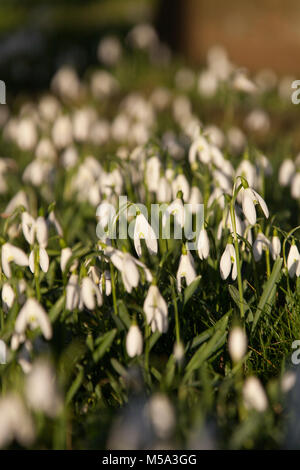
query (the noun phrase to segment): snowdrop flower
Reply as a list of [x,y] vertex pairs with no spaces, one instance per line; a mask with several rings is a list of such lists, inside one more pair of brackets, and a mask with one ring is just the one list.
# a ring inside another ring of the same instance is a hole
[[54,146],[51,140],[47,138],[42,138],[39,142],[37,148],[36,146],[35,155],[37,159],[53,161],[53,162],[57,159],[57,154]]
[[293,177],[291,183],[291,196],[295,199],[297,200],[300,199],[300,172],[297,172]]
[[139,282],[139,278],[140,278],[138,269],[136,263],[135,259],[128,253],[123,253],[118,250],[114,250],[110,256],[111,261],[117,268],[121,273],[123,283],[125,288],[128,293],[131,293],[132,289],[137,287]]
[[60,111],[61,107],[59,102],[54,96],[50,95],[46,95],[41,98],[38,105],[38,109],[41,116],[44,120],[50,123],[52,123],[55,119]]
[[207,203],[208,207],[211,207],[214,202],[216,201],[220,207],[220,208],[224,210],[225,206],[225,202],[224,193],[218,186],[216,187],[215,187],[210,196]]
[[257,177],[256,173],[256,169],[254,165],[247,159],[244,159],[239,165],[236,171],[236,176],[242,176],[246,179],[248,183],[250,188],[255,187]]
[[174,430],[176,423],[176,419],[174,409],[172,405],[167,397],[161,393],[155,393],[150,399],[147,406],[147,411],[149,415],[151,421],[156,434],[160,439],[168,439],[172,434]]
[[165,177],[161,177],[159,181],[158,188],[156,192],[156,196],[158,201],[161,202],[168,202],[171,200],[172,196],[172,190],[170,185],[168,181]]
[[158,287],[155,285],[151,285],[148,291],[146,298],[144,302],[143,309],[146,315],[147,323],[151,325],[152,332],[159,331],[162,333],[166,332],[168,328],[168,308],[166,303],[164,299],[160,293]]
[[198,238],[197,247],[199,257],[201,260],[206,259],[208,258],[210,245],[209,243],[209,239],[207,233],[207,231],[203,228],[201,230]]
[[184,174],[180,174],[173,180],[172,184],[172,188],[173,198],[176,198],[177,196],[178,191],[182,191],[182,193],[184,201],[188,201],[189,199],[190,193],[190,189],[189,184]]
[[18,125],[17,140],[17,145],[23,150],[28,151],[33,150],[37,142],[37,138],[38,138],[35,124],[33,120],[29,118],[25,118],[20,121]]
[[271,244],[268,238],[261,232],[259,232],[254,242],[252,247],[254,258],[256,262],[260,260],[261,259],[263,250],[270,250],[271,248]]
[[7,278],[10,278],[12,273],[11,274],[11,269],[10,265],[11,261],[20,266],[28,266],[29,262],[28,258],[24,251],[17,247],[9,243],[5,243],[2,247],[1,257],[2,267],[3,271]]
[[190,194],[189,203],[191,206],[191,210],[192,214],[196,214],[199,209],[199,205],[202,204],[203,200],[203,198],[200,189],[196,186],[192,186]]
[[29,183],[37,187],[41,186],[44,182],[49,182],[51,177],[51,173],[53,170],[53,166],[49,162],[41,160],[35,159],[26,167],[23,173],[22,178],[25,183]]
[[290,248],[289,253],[287,260],[287,266],[289,274],[289,275],[292,279],[295,275],[300,276],[300,265],[299,261],[300,259],[300,255],[298,249],[296,245],[293,240],[293,242]]
[[271,252],[273,260],[274,260],[280,256],[281,247],[281,243],[276,231],[274,231],[274,234],[271,241]]
[[80,299],[80,291],[78,281],[78,277],[76,274],[72,274],[69,279],[66,289],[66,309],[72,311],[78,307]]
[[81,85],[78,76],[76,72],[72,67],[68,66],[64,66],[59,69],[55,75],[52,80],[51,87],[61,98],[66,99],[75,100],[79,98],[81,90]]
[[185,278],[187,286],[191,284],[195,279],[196,277],[196,273],[195,271],[193,258],[190,252],[185,249],[181,256],[177,273],[176,277],[177,281],[177,287],[179,292],[181,292],[182,284],[181,284],[183,276]]
[[13,213],[16,208],[20,206],[24,206],[27,211],[29,207],[28,199],[26,194],[23,190],[19,190],[16,194],[10,201],[6,207],[4,211],[5,214],[10,215]]
[[264,110],[260,109],[253,109],[248,115],[245,120],[245,124],[246,126],[250,131],[257,132],[267,133],[270,129],[271,124],[270,123],[270,118],[269,116]]
[[99,61],[103,63],[108,66],[112,66],[116,65],[119,61],[121,57],[122,53],[122,48],[120,42],[118,38],[114,36],[107,36],[100,41],[98,47],[97,54]]
[[243,389],[243,396],[245,407],[248,409],[254,409],[259,412],[263,412],[267,409],[268,403],[266,395],[264,390],[260,382],[256,377],[252,376],[252,377],[247,378],[244,384]]
[[72,123],[68,115],[60,115],[55,121],[52,130],[52,139],[54,144],[57,149],[63,149],[71,145],[73,141],[73,136]]
[[295,385],[297,380],[297,376],[295,372],[293,371],[286,371],[282,377],[281,382],[281,388],[284,393],[288,393]]
[[146,245],[151,255],[152,254],[157,254],[158,249],[157,238],[155,232],[142,213],[139,213],[136,218],[134,232],[134,243],[135,249],[139,257],[142,255],[141,243],[140,238],[145,239]]
[[100,291],[102,295],[104,294],[107,296],[111,295],[112,289],[111,279],[110,272],[106,270],[105,272],[101,274],[99,285]]
[[296,170],[295,163],[290,159],[285,159],[281,165],[279,171],[279,184],[284,187],[289,185]]
[[47,221],[50,225],[53,225],[58,235],[61,237],[63,236],[63,231],[61,226],[59,222],[56,217],[55,212],[52,210],[49,215]]
[[21,224],[24,237],[29,244],[33,246],[35,235],[35,219],[27,212],[23,212],[21,218]]
[[109,246],[105,248],[105,254],[110,260],[114,265],[121,273],[123,283],[127,292],[131,293],[132,288],[137,287],[139,280],[139,272],[137,267],[143,268],[147,282],[152,282],[152,276],[148,268],[142,263],[129,254],[113,248]]
[[229,353],[233,362],[238,362],[243,358],[247,348],[247,338],[242,328],[240,327],[234,327],[231,331],[229,335],[228,344]]
[[241,71],[237,71],[237,72],[234,77],[232,83],[233,87],[235,90],[250,94],[255,94],[257,91],[257,87],[253,81],[249,79],[245,73]]
[[232,267],[232,280],[235,280],[237,276],[237,268],[235,250],[231,242],[227,243],[227,244],[220,261],[220,273],[223,280],[227,279],[230,273]]
[[143,337],[141,332],[139,328],[136,324],[132,324],[130,327],[126,337],[126,349],[128,356],[132,358],[132,357],[137,356],[142,354],[143,348]]
[[246,144],[246,138],[243,132],[237,127],[231,127],[227,132],[227,137],[230,148],[234,153],[240,153],[244,148]]
[[172,203],[168,205],[162,216],[162,224],[163,228],[165,228],[168,220],[170,220],[170,216],[173,215],[174,217],[174,221],[177,226],[181,228],[183,228],[185,223],[185,211],[183,203],[181,198],[177,197]]
[[34,363],[32,368],[26,379],[25,392],[28,404],[33,410],[40,411],[52,418],[58,415],[62,408],[62,401],[59,393],[57,389],[55,373],[50,364],[44,360],[39,359]]
[[81,298],[84,305],[90,310],[94,310],[96,306],[101,306],[103,302],[102,295],[99,288],[93,281],[90,277],[85,277],[82,279],[81,292]]
[[213,71],[209,69],[206,69],[199,75],[197,87],[198,87],[198,91],[200,95],[202,95],[207,98],[211,98],[212,97],[216,94],[218,87],[219,82],[217,77]]
[[41,217],[38,217],[35,223],[36,239],[41,248],[46,248],[46,247],[48,243],[48,230],[47,223],[44,217],[40,216]]
[[173,348],[173,353],[175,360],[179,363],[181,363],[184,357],[184,346],[182,342],[181,341],[179,342],[176,341]]
[[189,161],[190,165],[192,165],[196,162],[197,156],[199,160],[199,161],[205,164],[208,164],[211,160],[211,155],[210,146],[208,142],[205,138],[204,136],[199,136],[192,144],[189,150]]
[[[222,236],[222,233],[223,229],[228,228],[232,236],[234,236],[234,232],[233,227],[230,211],[228,209],[227,212],[221,221],[218,227],[217,234],[217,239],[220,240]],[[241,219],[237,213],[238,208],[236,206],[235,210],[235,214],[236,230],[237,235],[243,236],[244,234],[244,225]]]
[[[72,256],[73,254],[71,248],[67,247],[66,247],[62,249],[61,254],[60,265],[62,272],[64,272],[69,260]],[[74,271],[77,267],[78,265],[78,261],[76,258],[69,268],[70,272]]]
[[26,446],[30,445],[33,441],[35,436],[34,428],[32,420],[23,403],[19,397],[11,393],[9,393],[0,398],[0,448],[3,448],[9,445],[15,438],[21,445]]
[[255,204],[259,204],[266,218],[270,217],[269,216],[269,211],[267,206],[264,200],[255,190],[249,187],[241,189],[242,197],[242,206],[244,214],[248,221],[251,225],[255,225],[256,221],[256,215]]
[[121,274],[123,283],[127,292],[131,293],[132,289],[137,287],[139,282],[139,278],[140,278],[138,269],[134,261],[132,256],[127,253],[125,253],[122,260],[122,267]]
[[157,156],[153,156],[147,160],[145,177],[147,186],[149,191],[152,192],[157,192],[159,186],[161,167],[161,163],[158,157]]
[[39,304],[37,300],[33,298],[29,298],[24,305],[20,311],[16,320],[15,327],[15,332],[20,335],[24,333],[28,325],[32,330],[33,330],[40,326],[42,333],[47,340],[51,339],[52,335],[52,327],[48,316],[43,307]]
[[[47,273],[49,268],[49,257],[47,252],[45,248],[39,247],[38,250],[38,262],[41,268],[44,273]],[[29,267],[32,273],[36,272],[35,271],[35,262],[34,255],[35,257],[35,252],[36,251],[32,250],[29,256]]]
[[14,302],[15,298],[15,294],[13,289],[9,283],[5,282],[3,285],[2,290],[2,303],[4,312],[7,313],[12,306]]

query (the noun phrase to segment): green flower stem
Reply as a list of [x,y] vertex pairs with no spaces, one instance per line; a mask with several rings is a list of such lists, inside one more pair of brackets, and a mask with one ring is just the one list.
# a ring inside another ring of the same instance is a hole
[[34,275],[37,299],[39,303],[41,299],[40,289],[39,276],[39,248],[40,247],[36,246],[34,248]]
[[118,314],[117,300],[116,291],[115,280],[114,276],[114,272],[112,263],[110,263],[110,270],[111,280],[112,292],[113,302],[114,312],[117,317]]
[[180,342],[180,329],[179,318],[178,307],[176,298],[176,294],[175,290],[174,283],[173,279],[171,277],[172,294],[172,298],[174,307],[175,319],[176,338],[176,341],[178,345]]
[[151,327],[146,322],[145,329],[145,370],[148,375],[149,372],[149,359],[150,347],[150,343]]
[[233,199],[230,204],[230,212],[232,224],[234,235],[234,243],[236,259],[237,266],[238,288],[239,292],[240,306],[240,310],[241,318],[244,318],[244,308],[243,289],[242,285],[241,266],[239,252],[238,241],[237,237],[236,224],[234,205],[235,199]]
[[265,254],[266,258],[266,263],[267,275],[268,280],[269,278],[271,273],[270,266],[270,254],[269,249],[267,249]]

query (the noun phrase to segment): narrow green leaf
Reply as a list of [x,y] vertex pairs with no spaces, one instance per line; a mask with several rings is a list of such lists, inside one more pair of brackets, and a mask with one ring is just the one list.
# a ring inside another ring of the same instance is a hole
[[186,304],[195,292],[196,291],[198,287],[202,276],[200,275],[185,289],[184,294],[184,307]]
[[93,356],[94,362],[96,362],[97,363],[108,350],[110,347],[114,339],[117,332],[117,331],[118,330],[114,329],[105,334],[98,338],[97,343],[99,344],[96,350],[94,351]]
[[184,378],[184,382],[188,379],[193,371],[201,366],[202,363],[206,360],[216,351],[223,345],[226,339],[227,335],[226,329],[229,317],[227,313],[221,320],[213,335],[209,341],[201,345],[199,349],[195,353],[189,362],[186,367],[186,372]]
[[283,261],[283,258],[278,258],[275,262],[272,271],[271,275],[269,279],[266,283],[255,314],[252,326],[252,334],[255,329],[257,323],[266,306],[266,304],[270,306],[274,300],[277,288],[277,283],[279,282],[281,275],[281,269]]
[[69,404],[73,398],[77,391],[81,385],[83,381],[84,377],[84,369],[82,368],[78,373],[76,377],[68,391],[66,397],[66,403]]

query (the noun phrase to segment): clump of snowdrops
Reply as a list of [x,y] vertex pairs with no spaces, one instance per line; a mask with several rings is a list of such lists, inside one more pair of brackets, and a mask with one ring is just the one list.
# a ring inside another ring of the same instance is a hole
[[[198,73],[185,67],[175,69],[168,52],[150,25],[140,25],[131,31],[126,41],[133,50],[125,52],[119,39],[112,36],[101,41],[97,52],[102,66],[80,78],[72,67],[59,68],[47,93],[23,103],[16,113],[6,113],[1,122],[0,186],[1,198],[1,278],[0,339],[0,447],[75,448],[223,448],[284,447],[297,442],[289,416],[300,412],[294,397],[299,389],[299,372],[291,367],[292,342],[298,339],[300,322],[300,265],[299,244],[300,158],[278,152],[269,144],[263,152],[257,142],[266,142],[272,125],[271,115],[262,108],[267,93],[284,108],[285,87],[271,70],[252,79],[234,65],[220,47],[209,50],[207,66]],[[190,204],[192,214],[199,203],[204,207],[204,222],[194,237],[195,250],[190,250],[187,238],[162,238],[161,231],[166,215],[173,226],[183,226],[183,204]],[[97,228],[105,229],[109,223],[108,203],[120,214],[119,197],[127,195],[134,237],[99,238]],[[167,204],[156,238],[148,221],[137,208],[140,202],[150,209],[152,203]],[[130,79],[131,61],[136,60],[141,77],[153,74],[153,88],[144,93],[142,77],[139,84]],[[211,124],[209,110],[222,104],[225,122]],[[242,127],[231,114],[241,107],[248,112]]]

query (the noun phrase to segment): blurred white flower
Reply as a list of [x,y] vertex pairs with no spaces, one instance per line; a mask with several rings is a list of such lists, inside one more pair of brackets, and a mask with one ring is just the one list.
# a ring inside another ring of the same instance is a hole
[[160,393],[155,393],[150,399],[147,406],[147,410],[156,434],[160,439],[165,439],[169,438],[172,434],[174,430],[176,423],[175,411],[167,396]]
[[210,245],[209,240],[207,233],[207,232],[204,228],[200,230],[200,233],[198,238],[197,245],[198,254],[201,260],[206,259],[208,258],[209,254]]
[[[38,262],[41,268],[44,273],[47,273],[49,268],[49,257],[47,252],[46,249],[40,246],[38,249]],[[35,271],[35,262],[34,255],[35,257],[35,252],[36,251],[32,250],[29,256],[29,267],[32,273],[36,272]]]
[[7,313],[12,306],[14,302],[15,298],[15,294],[13,289],[9,283],[5,282],[2,287],[2,304],[4,312]]
[[122,47],[120,42],[118,38],[114,36],[107,36],[100,41],[98,47],[97,52],[98,60],[104,64],[108,66],[113,66],[117,64],[120,60],[122,55]]
[[267,409],[268,405],[267,397],[263,387],[260,382],[256,377],[252,376],[252,377],[247,378],[244,384],[243,389],[243,396],[245,407],[248,409],[254,409],[259,412],[263,412]]
[[257,262],[261,259],[263,251],[270,250],[271,250],[271,244],[268,238],[261,232],[259,232],[253,244],[252,249],[255,261]]
[[296,167],[294,162],[290,159],[285,159],[280,166],[278,180],[279,178],[279,184],[284,187],[289,185],[296,170]]
[[143,350],[143,337],[141,332],[139,328],[136,324],[132,324],[130,327],[126,337],[126,350],[129,357],[133,357],[139,355],[141,355]]
[[76,274],[72,274],[69,279],[66,289],[66,309],[70,311],[72,311],[78,307],[80,300],[80,290],[78,282],[78,277]]
[[102,295],[99,288],[93,281],[90,277],[84,277],[82,280],[81,289],[81,293],[80,291],[82,301],[85,306],[90,310],[94,310],[96,306],[101,306],[103,302]]
[[[61,256],[60,265],[62,272],[64,272],[68,263],[69,259],[71,258],[73,254],[71,248],[69,247],[64,247],[61,252]],[[69,271],[71,272],[75,270],[77,268],[78,264],[78,260],[76,259],[74,259],[73,263],[70,264]]]
[[164,334],[168,328],[168,308],[166,303],[164,299],[160,293],[158,287],[155,285],[151,285],[148,291],[146,298],[144,302],[143,309],[146,315],[147,323],[150,324],[153,332],[157,330]]
[[291,183],[291,195],[294,199],[299,200],[300,200],[300,171],[298,171],[293,177]]
[[17,145],[23,150],[28,151],[33,150],[37,142],[38,137],[36,128],[35,124],[33,120],[29,118],[24,118],[18,123],[17,138]]
[[40,411],[52,418],[58,415],[62,408],[62,400],[57,388],[55,373],[51,365],[45,360],[39,358],[33,365],[31,370],[26,379],[25,392],[28,404],[33,410]]
[[152,156],[147,160],[146,167],[145,177],[147,186],[149,191],[153,192],[157,192],[159,185],[160,178],[161,164],[159,158],[156,156]]
[[234,327],[230,332],[228,341],[228,345],[229,353],[233,362],[238,362],[244,357],[247,347],[247,338],[245,333],[241,327]]
[[101,274],[99,286],[101,294],[104,295],[104,294],[107,296],[111,295],[112,289],[111,279],[110,272],[106,270]]
[[49,317],[43,308],[38,302],[35,298],[29,298],[21,309],[16,320],[15,325],[15,331],[18,335],[25,333],[27,327],[33,330],[40,327],[42,333],[47,340],[51,339],[52,335],[52,328]]
[[273,260],[274,260],[280,256],[281,247],[281,243],[279,238],[277,234],[274,234],[271,241],[271,252]]
[[7,278],[11,278],[11,270],[10,263],[13,262],[18,265],[23,267],[29,265],[29,261],[27,256],[24,251],[17,247],[7,242],[2,246],[1,257],[2,267],[3,271]]
[[0,398],[0,448],[3,448],[9,445],[14,439],[24,446],[28,446],[34,441],[35,435],[34,426],[31,417],[20,398],[18,396],[8,392],[5,396]]

